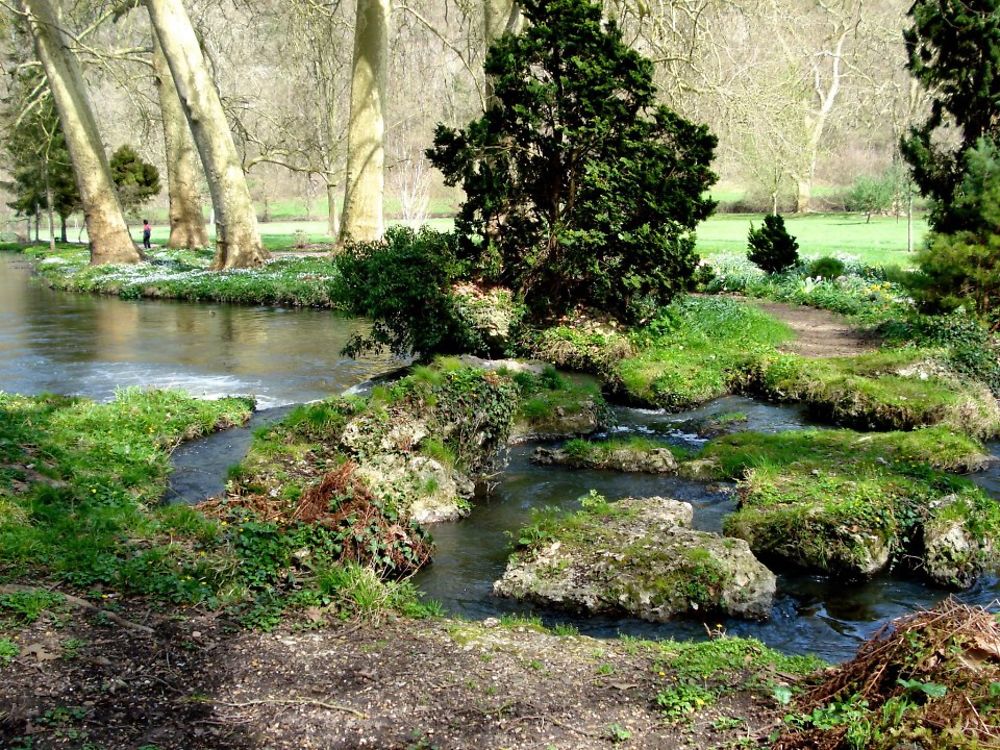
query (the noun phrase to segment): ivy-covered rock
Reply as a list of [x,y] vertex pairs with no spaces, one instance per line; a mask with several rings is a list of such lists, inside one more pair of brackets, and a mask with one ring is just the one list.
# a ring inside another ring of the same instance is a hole
[[496,594],[593,613],[623,613],[651,621],[665,621],[684,614],[717,612],[735,616],[761,619],[769,616],[776,585],[775,576],[756,559],[744,542],[689,528],[692,516],[690,504],[660,497],[623,500],[613,504],[592,493],[577,514],[546,513],[536,516],[533,525],[521,531],[522,546],[513,554],[503,577],[493,585]]
[[512,292],[508,289],[500,287],[483,289],[469,282],[463,282],[454,285],[451,290],[454,313],[463,328],[468,331],[471,338],[482,343],[478,350],[488,352],[495,356],[501,356],[510,352],[512,348],[512,338],[522,313],[515,304]]
[[600,386],[592,378],[561,374],[549,365],[539,375],[525,370],[514,375],[514,379],[520,391],[520,402],[511,434],[511,442],[525,442],[531,440],[553,440],[590,435],[611,425],[613,416],[601,393]]

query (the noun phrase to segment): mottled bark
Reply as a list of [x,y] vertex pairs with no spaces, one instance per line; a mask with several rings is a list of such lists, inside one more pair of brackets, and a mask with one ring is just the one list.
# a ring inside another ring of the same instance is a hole
[[249,190],[215,83],[210,74],[195,32],[181,0],[146,0],[146,5],[155,32],[171,72],[173,80],[200,155],[211,194],[216,217],[217,250],[213,266],[217,269],[242,268],[261,265],[268,255],[262,246]]
[[91,247],[91,263],[96,265],[114,263],[138,263],[142,258],[129,233],[115,190],[99,130],[87,96],[85,85],[76,60],[68,48],[64,33],[58,25],[56,16],[49,0],[22,0],[22,6],[44,70],[66,140],[81,200]]
[[210,243],[201,207],[199,180],[198,153],[168,65],[164,57],[159,43],[154,34],[154,47],[153,60],[163,127],[168,185],[170,233],[167,247],[171,249],[205,247]]
[[383,201],[384,193],[384,130],[388,27],[390,9],[389,0],[357,0],[357,11],[352,75],[351,104],[348,131],[348,155],[345,198],[340,240],[370,241],[380,239],[384,231]]

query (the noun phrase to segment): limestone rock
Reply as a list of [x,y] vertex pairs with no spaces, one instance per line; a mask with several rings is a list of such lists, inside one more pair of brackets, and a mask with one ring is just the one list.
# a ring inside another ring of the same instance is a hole
[[559,449],[537,448],[533,456],[533,461],[541,465],[564,465],[576,468],[588,468],[633,473],[670,474],[677,472],[678,463],[668,448],[633,448],[621,446],[606,450],[601,449],[600,443],[594,443],[593,449],[581,454]]
[[457,316],[466,327],[480,338],[483,344],[483,353],[502,356],[510,347],[510,340],[516,316],[512,293],[509,289],[499,288],[485,290],[469,283],[460,283],[452,287],[452,298]]
[[469,479],[445,466],[436,460],[428,457],[395,453],[386,453],[370,457],[359,466],[357,473],[375,493],[383,496],[393,495],[409,506],[400,509],[412,520],[418,523],[429,524],[457,520],[469,514],[469,500],[474,492],[474,485]]
[[930,517],[925,521],[923,528],[923,570],[930,579],[940,585],[955,588],[967,588],[973,585],[987,566],[996,564],[998,554],[989,538],[979,539],[969,526],[969,513],[962,508],[962,499],[953,494],[940,499],[933,504]]
[[659,497],[623,500],[597,509],[584,509],[550,540],[513,556],[503,577],[493,585],[495,594],[540,602],[593,613],[625,613],[651,621],[663,621],[692,612],[715,612],[757,619],[768,618],[776,588],[775,576],[753,556],[745,542],[691,529],[692,508],[689,504]]

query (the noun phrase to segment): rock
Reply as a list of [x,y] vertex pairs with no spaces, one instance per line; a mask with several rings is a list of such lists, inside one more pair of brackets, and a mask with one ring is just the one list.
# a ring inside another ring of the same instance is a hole
[[969,507],[958,495],[951,494],[932,503],[930,516],[923,524],[923,555],[922,566],[925,573],[933,582],[943,586],[963,589],[972,586],[990,562],[995,565],[997,557],[992,540],[988,538],[978,538],[971,528]]
[[537,440],[556,440],[588,436],[606,427],[605,421],[606,417],[605,410],[592,399],[587,398],[577,403],[571,411],[561,407],[552,409],[550,413],[529,423],[519,422],[515,424],[508,440],[513,444]]
[[470,283],[460,283],[452,287],[452,298],[456,315],[464,326],[482,341],[481,352],[501,356],[510,348],[511,335],[516,318],[512,292],[508,289],[498,288],[484,290]]
[[377,495],[399,497],[400,510],[416,523],[429,524],[458,520],[470,512],[469,498],[474,494],[474,485],[469,479],[445,466],[436,460],[425,456],[388,453],[373,456],[365,460],[356,472]]
[[588,468],[633,473],[670,474],[677,472],[678,464],[669,448],[631,448],[624,445],[603,451],[600,443],[593,443],[593,450],[580,454],[562,449],[537,448],[531,460],[541,465],[564,465],[576,468]]
[[593,613],[624,613],[659,623],[689,612],[714,612],[752,618],[768,618],[776,588],[775,576],[755,558],[745,542],[688,528],[693,514],[690,504],[658,497],[627,500],[584,508],[548,540],[513,556],[502,579],[494,584],[495,594],[535,601]]
[[888,566],[896,539],[894,534],[881,527],[877,516],[859,511],[855,514],[843,514],[818,504],[784,505],[777,504],[772,507],[744,507],[725,519],[725,535],[745,540],[755,554],[766,559],[779,559],[805,569],[832,575],[839,575],[851,580],[867,579],[882,571]]
[[368,414],[353,418],[344,428],[340,440],[344,447],[359,455],[369,455],[379,453],[409,451],[428,435],[428,427],[423,421],[416,419],[402,419],[396,414],[396,423],[390,424]]
[[543,374],[548,363],[536,360],[498,359],[486,359],[470,355],[463,355],[457,358],[462,364],[466,366],[489,371],[505,370],[511,373],[527,372],[536,375]]

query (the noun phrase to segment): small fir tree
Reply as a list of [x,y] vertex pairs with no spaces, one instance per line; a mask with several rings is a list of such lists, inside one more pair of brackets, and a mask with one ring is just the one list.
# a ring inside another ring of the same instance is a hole
[[748,259],[764,271],[770,274],[782,272],[790,268],[798,262],[798,242],[786,229],[783,217],[777,214],[765,216],[763,226],[758,229],[751,225],[748,235]]
[[713,211],[714,203],[704,196],[716,179],[710,168],[716,140],[706,127],[689,122],[656,101],[652,62],[625,46],[619,27],[602,19],[601,4],[590,0],[525,0],[520,5],[529,25],[521,35],[505,35],[490,48],[485,69],[494,85],[495,103],[483,116],[460,131],[439,124],[429,158],[444,174],[448,185],[462,184],[467,197],[455,225],[462,238],[461,252],[485,281],[507,285],[523,300],[534,320],[552,318],[580,305],[597,308],[629,323],[686,288],[697,265],[693,229]]

